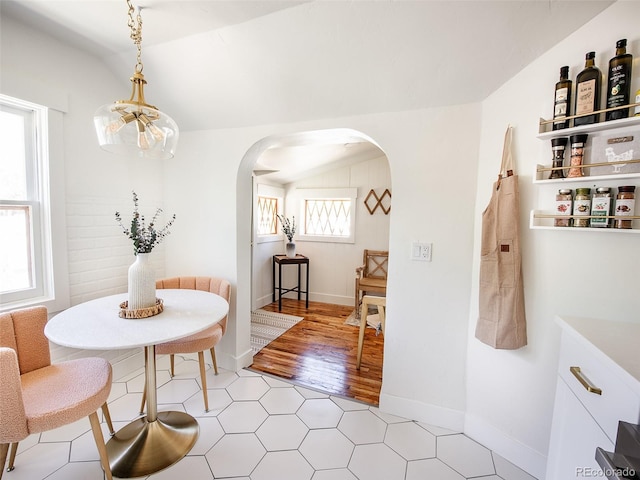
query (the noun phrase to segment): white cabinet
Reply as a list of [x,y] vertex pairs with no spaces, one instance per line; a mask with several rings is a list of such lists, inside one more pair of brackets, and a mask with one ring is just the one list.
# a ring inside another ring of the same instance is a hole
[[556,393],[546,475],[547,480],[568,480],[588,477],[601,470],[595,459],[596,447],[613,452],[619,420],[636,424],[640,422],[640,370],[637,359],[637,343],[640,333],[640,325],[578,318],[558,319],[563,329],[562,333]]
[[[593,191],[595,187],[613,187],[613,192],[617,192],[617,187],[621,185],[636,185],[636,194],[640,197],[640,173],[634,173],[603,175],[595,175],[572,178],[549,179],[551,162],[551,139],[581,133],[587,133],[591,137],[600,135],[617,134],[617,132],[631,132],[635,135],[640,135],[640,117],[635,117],[553,131],[547,131],[543,123],[547,121],[541,120],[540,133],[537,137],[549,144],[549,152],[548,163],[537,165],[533,177],[533,184],[538,187],[539,198],[536,209],[532,210],[530,214],[530,229],[552,229],[564,231],[580,231],[616,233],[640,233],[640,213],[637,206],[632,229],[600,228],[554,227],[554,204],[555,194],[560,189],[573,189],[587,187]],[[634,153],[632,162],[640,162],[640,151]],[[565,167],[568,163],[569,148],[567,144],[567,152],[565,160]],[[585,158],[585,165],[593,164],[589,158]]]
[[566,480],[586,477],[582,473],[589,469],[593,471],[599,470],[599,466],[595,459],[595,451],[598,446],[608,451],[613,451],[613,444],[561,377],[558,377],[552,431],[547,468],[547,480]]

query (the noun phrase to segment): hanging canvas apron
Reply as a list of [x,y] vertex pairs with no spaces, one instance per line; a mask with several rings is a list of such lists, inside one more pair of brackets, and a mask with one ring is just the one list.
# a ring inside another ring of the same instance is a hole
[[527,342],[519,233],[519,207],[518,176],[514,174],[513,160],[511,151],[512,127],[510,125],[505,134],[501,168],[497,180],[493,186],[492,198],[482,215],[482,229],[479,289],[479,315],[475,335],[481,342],[498,349],[515,349],[525,346]]

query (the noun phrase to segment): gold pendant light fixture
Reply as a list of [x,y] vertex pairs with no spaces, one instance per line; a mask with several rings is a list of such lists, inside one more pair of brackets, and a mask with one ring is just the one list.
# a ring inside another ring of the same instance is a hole
[[168,159],[174,156],[179,134],[178,126],[173,119],[153,106],[145,102],[143,86],[147,83],[142,72],[143,66],[141,58],[142,20],[139,9],[134,19],[135,10],[130,0],[127,0],[129,21],[128,25],[132,31],[130,35],[137,48],[137,60],[134,73],[130,80],[132,84],[132,90],[131,97],[127,100],[118,100],[113,103],[101,106],[94,115],[94,122],[100,146],[105,150],[113,153],[137,156],[141,158],[162,159]]

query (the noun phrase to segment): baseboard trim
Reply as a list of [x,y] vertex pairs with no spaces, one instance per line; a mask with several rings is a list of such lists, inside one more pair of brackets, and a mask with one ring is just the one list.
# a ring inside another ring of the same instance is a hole
[[310,296],[310,300],[324,303],[328,303],[338,305],[342,305],[347,306],[354,305],[355,301],[354,296],[345,296],[328,294],[320,293],[312,293]]
[[384,412],[436,426],[458,432],[462,432],[464,427],[464,412],[443,407],[428,404],[414,400],[387,394],[383,391],[380,395],[380,410]]
[[507,435],[490,424],[475,416],[467,414],[465,418],[464,433],[468,436],[490,449],[519,468],[538,479],[542,479],[545,477],[546,465],[546,456],[536,451]]
[[[223,369],[236,372],[250,366],[253,362],[253,352],[251,348],[250,348],[243,353],[237,356],[229,354],[216,355],[219,356],[218,361],[219,366]],[[218,354],[217,349],[216,352]]]

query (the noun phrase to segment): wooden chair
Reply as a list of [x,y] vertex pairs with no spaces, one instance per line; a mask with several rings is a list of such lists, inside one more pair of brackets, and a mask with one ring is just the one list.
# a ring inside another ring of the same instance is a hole
[[[220,322],[199,333],[169,342],[157,345],[155,349],[156,355],[163,354],[170,354],[170,375],[174,377],[174,354],[198,353],[199,364],[205,410],[208,411],[208,400],[205,367],[204,351],[209,350],[211,355],[215,374],[218,374],[217,362],[214,348],[222,338],[226,330],[227,315]],[[200,277],[184,276],[160,280],[156,281],[156,289],[188,289],[206,291],[217,294],[229,302],[230,298],[230,284],[226,279],[211,277]],[[146,389],[142,396],[141,412],[143,411],[146,400]],[[157,295],[161,297],[161,292]]]
[[112,379],[112,369],[109,362],[102,358],[83,358],[51,364],[49,343],[44,333],[44,327],[48,319],[46,307],[38,306],[0,314],[0,476],[1,480],[10,444],[11,450],[7,471],[13,470],[18,443],[32,434],[50,430],[69,424],[88,416],[99,454],[102,467],[108,480],[112,479],[109,461],[97,411],[101,408],[112,436],[114,432],[106,402],[111,391]]
[[359,318],[360,314],[360,307],[362,300],[362,296],[371,293],[378,293],[386,296],[387,275],[388,267],[388,251],[383,251],[369,250],[365,249],[363,253],[363,264],[356,269],[355,286],[355,303],[356,317]]

